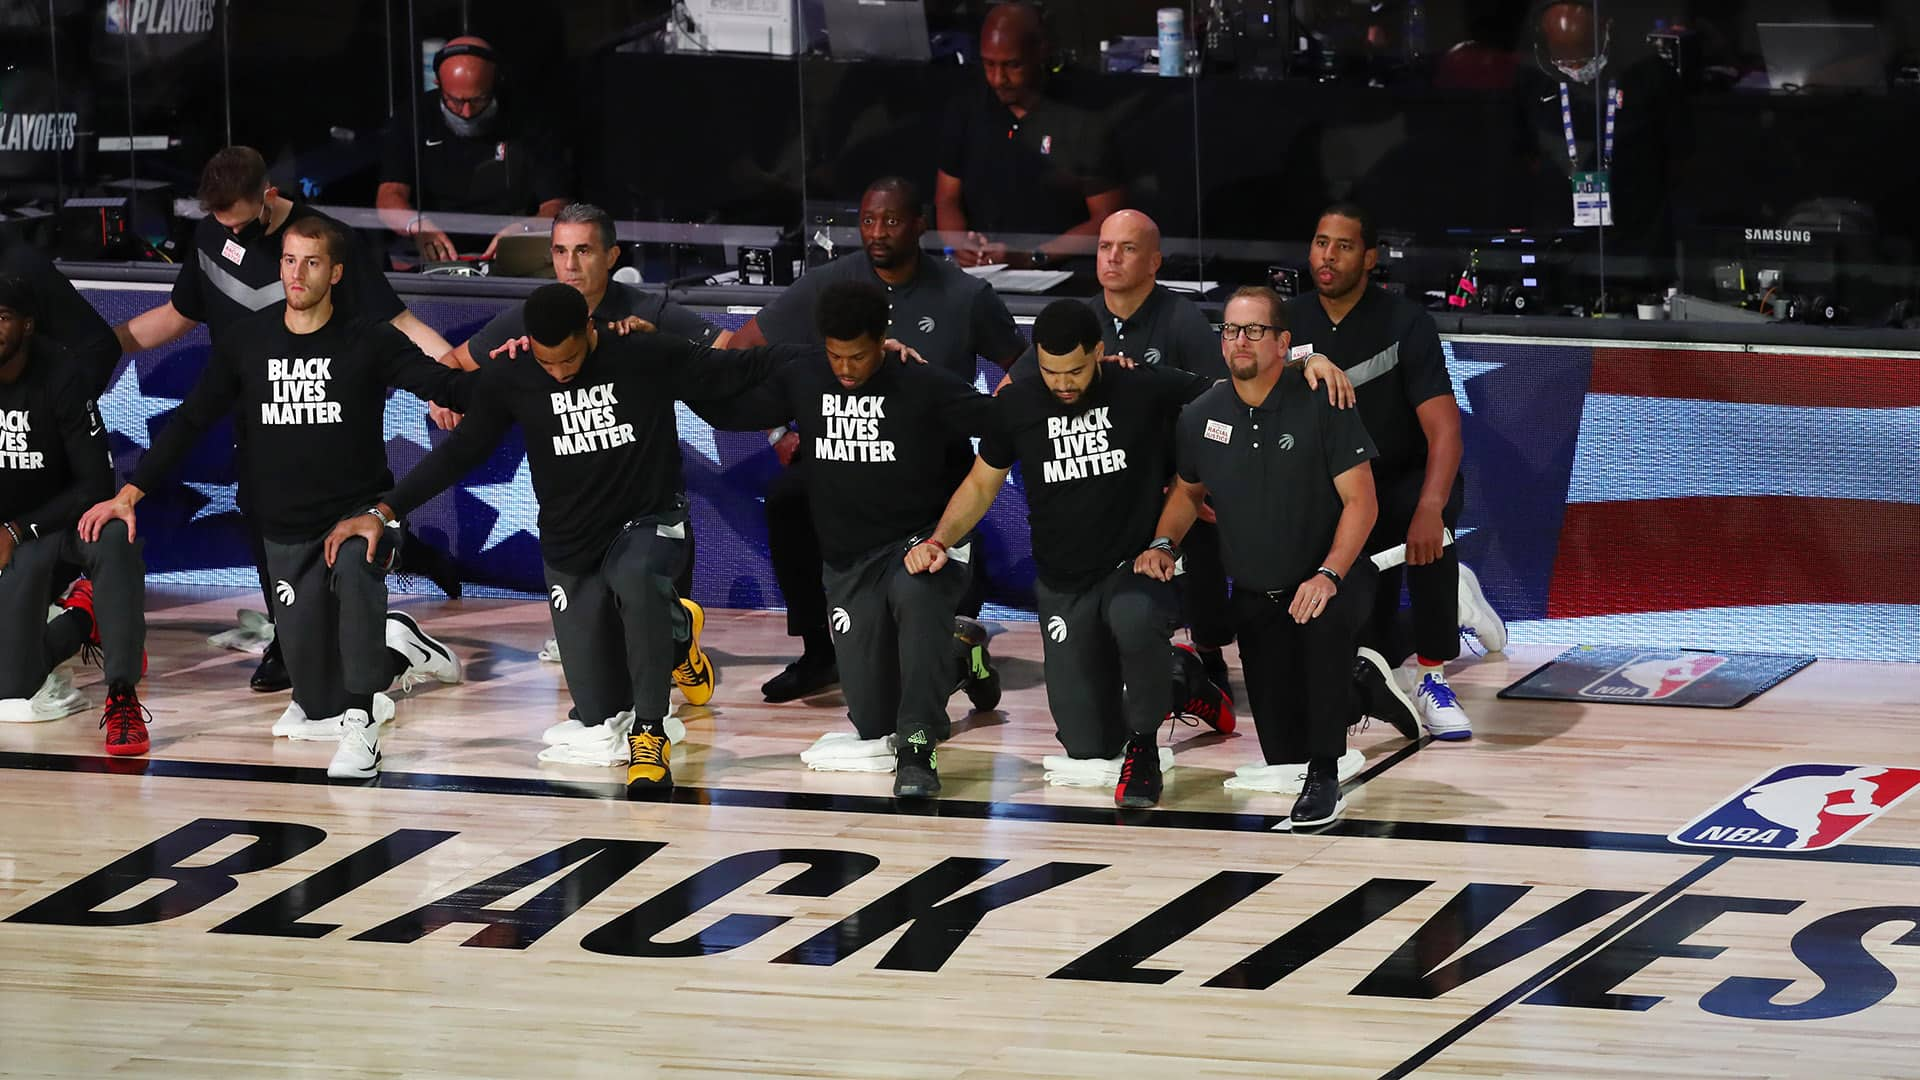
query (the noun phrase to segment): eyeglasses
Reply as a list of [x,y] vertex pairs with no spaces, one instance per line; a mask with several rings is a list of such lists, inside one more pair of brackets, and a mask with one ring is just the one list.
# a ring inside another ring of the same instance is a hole
[[1221,325],[1221,337],[1230,340],[1244,335],[1247,340],[1256,342],[1262,340],[1268,331],[1279,331],[1283,328],[1267,324],[1252,323],[1240,324],[1228,322]]

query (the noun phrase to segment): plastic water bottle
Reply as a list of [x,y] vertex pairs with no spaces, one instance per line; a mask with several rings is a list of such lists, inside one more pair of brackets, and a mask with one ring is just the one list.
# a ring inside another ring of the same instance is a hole
[[1164,7],[1157,10],[1159,74],[1164,77],[1176,77],[1185,75],[1184,10],[1176,7]]

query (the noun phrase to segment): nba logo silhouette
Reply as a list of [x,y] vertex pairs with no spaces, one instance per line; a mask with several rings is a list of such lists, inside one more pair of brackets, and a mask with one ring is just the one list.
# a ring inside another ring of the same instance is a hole
[[1726,657],[1713,654],[1665,652],[1661,653],[1642,653],[1603,675],[1579,691],[1580,696],[1607,700],[1656,701],[1671,697],[1700,680],[1726,662]]
[[1828,764],[1799,764],[1784,766],[1762,776],[1669,836],[1669,841],[1686,846],[1800,852],[1820,850],[1840,842],[1900,802],[1920,784],[1920,769]]

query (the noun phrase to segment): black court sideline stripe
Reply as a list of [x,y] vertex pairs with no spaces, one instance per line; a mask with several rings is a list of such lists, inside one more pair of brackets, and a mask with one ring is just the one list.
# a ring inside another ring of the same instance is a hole
[[[1107,826],[1271,833],[1286,821],[1286,816],[1158,809],[1134,812],[1108,808],[959,800],[899,801],[892,797],[688,786],[679,784],[665,801],[678,805]],[[628,801],[623,784],[449,774],[382,772],[375,780],[357,784],[331,780],[323,768],[129,757],[0,752],[0,769],[460,793],[510,796]],[[1675,845],[1658,835],[1607,831],[1345,818],[1310,835],[1696,856],[1725,854],[1733,857],[1920,867],[1920,849],[1845,845],[1807,853],[1723,851]]]
[[1382,1076],[1380,1080],[1402,1080],[1450,1046],[1513,1004],[1521,1000],[1587,957],[1671,900],[1688,887],[1727,863],[1735,853],[1720,853],[1696,866],[1616,919],[1581,945],[1560,957],[1454,1026]]

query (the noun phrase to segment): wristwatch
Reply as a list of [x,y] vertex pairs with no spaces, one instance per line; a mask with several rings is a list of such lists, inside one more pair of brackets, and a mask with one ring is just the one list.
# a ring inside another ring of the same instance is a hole
[[1341,575],[1326,566],[1320,566],[1315,572],[1317,575],[1324,576],[1330,580],[1338,588],[1342,583]]
[[1155,538],[1148,546],[1148,550],[1160,550],[1177,559],[1179,554],[1178,548],[1170,538],[1162,536]]

